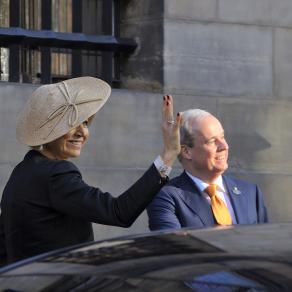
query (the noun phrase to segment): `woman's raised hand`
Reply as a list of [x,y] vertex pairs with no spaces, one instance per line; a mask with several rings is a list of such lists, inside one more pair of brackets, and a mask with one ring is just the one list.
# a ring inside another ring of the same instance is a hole
[[161,123],[163,137],[164,147],[163,151],[160,155],[165,164],[171,167],[180,151],[180,127],[182,122],[182,118],[179,112],[174,118],[173,111],[173,99],[171,95],[163,95],[162,114],[162,125]]

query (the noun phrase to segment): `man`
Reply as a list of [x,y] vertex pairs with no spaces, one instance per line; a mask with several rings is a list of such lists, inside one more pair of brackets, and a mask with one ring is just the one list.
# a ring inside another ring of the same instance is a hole
[[224,174],[228,167],[228,153],[229,147],[224,136],[224,130],[220,122],[214,116],[207,112],[199,109],[191,109],[182,113],[183,120],[181,130],[181,151],[178,157],[185,171],[181,175],[170,180],[168,184],[163,187],[147,208],[149,219],[149,227],[151,230],[172,229],[178,229],[184,227],[204,227],[213,226],[217,224],[223,225],[238,224],[250,224],[263,223],[268,221],[267,212],[262,194],[257,185],[244,181],[232,178]]

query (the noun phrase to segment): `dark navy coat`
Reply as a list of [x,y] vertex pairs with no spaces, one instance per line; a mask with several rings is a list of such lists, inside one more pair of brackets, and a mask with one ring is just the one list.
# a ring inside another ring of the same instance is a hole
[[93,240],[92,222],[109,225],[129,227],[141,213],[166,181],[160,175],[153,164],[140,179],[132,187],[116,198],[110,194],[88,185],[83,181],[79,170],[72,162],[61,160],[50,160],[37,151],[31,150],[27,154],[22,162],[15,167],[4,190],[1,203],[0,231],[2,247],[0,251],[3,258],[6,253],[8,262],[12,262],[21,259],[56,249]]
[[[150,230],[172,229],[176,229],[184,227],[199,227],[197,228],[212,226],[216,225],[212,210],[204,195],[188,175],[184,171],[181,175],[169,181],[169,183],[163,187],[147,208],[149,219],[149,226]],[[223,180],[230,196],[230,200],[234,210],[237,224],[251,224],[264,223],[268,221],[267,212],[262,193],[257,185],[241,180],[233,178],[229,176],[223,175]]]

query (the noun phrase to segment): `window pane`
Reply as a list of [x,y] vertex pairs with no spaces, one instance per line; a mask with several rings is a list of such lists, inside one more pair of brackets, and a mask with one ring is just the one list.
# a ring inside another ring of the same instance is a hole
[[[52,0],[52,30],[56,32],[72,32],[72,0]],[[71,77],[71,61],[72,57],[71,54],[71,50],[59,49],[54,49],[54,51],[52,54],[52,63],[51,65],[52,77],[54,81],[57,81]]]
[[[9,72],[8,71],[9,65],[8,63],[9,53],[8,49],[4,48],[0,48],[0,80],[3,81],[8,81],[8,76]],[[9,27],[9,0],[0,0],[0,27]]]

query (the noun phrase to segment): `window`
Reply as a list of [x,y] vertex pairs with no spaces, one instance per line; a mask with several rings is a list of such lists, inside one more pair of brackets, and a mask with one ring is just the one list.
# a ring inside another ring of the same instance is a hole
[[[0,0],[0,39],[1,81],[25,82],[30,83],[49,83],[83,75],[99,77],[111,83],[119,84],[119,56],[124,50],[128,53],[135,49],[136,45],[133,40],[119,38],[118,22],[119,18],[118,0],[9,0]],[[105,35],[111,37],[110,42],[106,39]]]

